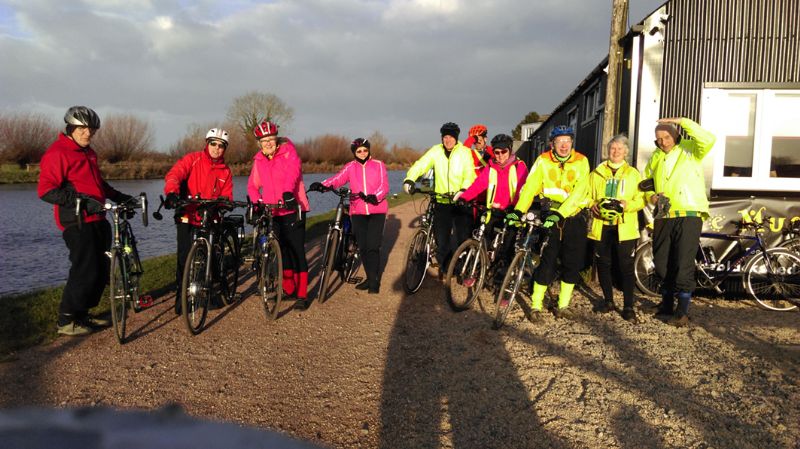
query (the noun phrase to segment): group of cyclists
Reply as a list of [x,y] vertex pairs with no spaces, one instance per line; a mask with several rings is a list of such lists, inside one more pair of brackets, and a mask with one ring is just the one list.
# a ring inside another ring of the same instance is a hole
[[[515,157],[512,137],[500,133],[489,141],[486,125],[473,125],[465,142],[459,141],[460,127],[450,121],[441,127],[441,143],[432,146],[408,170],[402,189],[412,195],[417,180],[432,169],[435,198],[433,225],[440,275],[447,267],[455,248],[469,237],[477,218],[474,205],[480,203],[498,212],[491,223],[516,224],[535,202],[544,219],[542,229],[550,236],[533,279],[531,305],[533,320],[540,319],[547,288],[560,272],[560,287],[555,316],[568,318],[570,299],[584,266],[587,238],[596,241],[594,252],[605,303],[597,311],[613,311],[612,260],[618,259],[624,299],[622,318],[636,323],[633,290],[633,250],[640,233],[636,214],[649,202],[658,207],[653,248],[657,271],[664,281],[659,313],[672,316],[670,323],[681,326],[688,323],[688,308],[694,286],[693,259],[704,217],[709,213],[700,161],[714,144],[714,136],[689,119],[661,119],[655,131],[657,148],[645,170],[644,177],[654,181],[640,188],[641,174],[627,163],[628,140],[620,134],[608,142],[609,158],[590,172],[588,159],[573,148],[574,129],[557,125],[550,134],[551,148],[536,159],[531,168]],[[101,175],[91,141],[101,124],[97,113],[86,106],[72,106],[64,116],[66,127],[42,157],[38,196],[54,206],[54,217],[69,251],[71,266],[58,311],[57,333],[77,337],[111,325],[110,320],[89,314],[89,310],[98,305],[109,275],[110,226],[104,215],[106,199],[119,203],[133,198],[112,188]],[[295,308],[308,308],[308,263],[305,250],[305,222],[309,204],[302,176],[302,165],[292,140],[279,134],[279,125],[264,119],[252,131],[258,145],[248,181],[247,194],[255,209],[260,204],[281,204],[282,208],[270,209],[282,254],[283,294],[296,298]],[[349,184],[351,190],[350,217],[367,278],[354,288],[378,295],[381,282],[380,253],[390,191],[385,163],[372,158],[368,139],[358,138],[351,143],[353,159],[331,178],[311,184],[308,191],[323,191]],[[176,284],[179,291],[194,226],[201,222],[196,208],[180,202],[182,198],[233,199],[233,177],[224,157],[229,141],[228,131],[214,127],[207,132],[203,150],[189,153],[176,162],[165,177],[164,208],[175,209],[177,252]],[[681,126],[691,139],[682,140],[676,124]],[[512,232],[503,248],[510,257]],[[175,313],[181,314],[180,294],[175,301]],[[84,204],[76,215],[76,204]]]

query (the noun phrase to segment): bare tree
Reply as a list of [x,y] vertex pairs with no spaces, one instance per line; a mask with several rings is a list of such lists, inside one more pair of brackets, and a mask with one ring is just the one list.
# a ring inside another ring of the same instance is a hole
[[[225,151],[224,158],[227,164],[249,162],[257,149],[252,141],[234,123],[225,123],[221,127],[229,132],[229,140],[227,150]],[[184,136],[171,146],[169,152],[176,159],[181,157],[188,153],[203,150],[205,147],[205,137],[209,129],[221,126],[218,124],[193,124],[189,128]]]
[[111,115],[104,119],[100,128],[92,141],[92,146],[104,160],[113,163],[132,160],[139,160],[151,151],[153,136],[149,123],[132,115],[126,114]]
[[283,127],[282,133],[287,131],[286,127],[292,122],[294,115],[293,109],[277,96],[273,94],[255,91],[251,91],[242,96],[236,98],[228,109],[227,116],[228,121],[236,124],[245,136],[251,135],[253,128],[264,119],[272,121]]
[[45,115],[30,113],[19,113],[15,114],[0,114],[0,160],[15,163],[22,167],[29,163],[39,162],[47,147],[56,139],[59,129]]

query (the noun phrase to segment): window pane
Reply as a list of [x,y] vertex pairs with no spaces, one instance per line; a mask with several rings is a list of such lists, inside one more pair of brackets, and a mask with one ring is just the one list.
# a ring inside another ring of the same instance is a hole
[[776,95],[773,109],[776,113],[772,115],[772,149],[770,165],[770,177],[789,178],[800,178],[800,95]]
[[724,171],[723,176],[730,177],[751,177],[753,165],[756,100],[756,94],[732,94],[728,96],[727,113],[726,138]]

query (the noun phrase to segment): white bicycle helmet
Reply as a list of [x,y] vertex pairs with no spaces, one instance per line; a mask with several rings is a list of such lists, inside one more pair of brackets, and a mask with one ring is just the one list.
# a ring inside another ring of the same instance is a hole
[[206,141],[213,139],[221,140],[227,144],[228,144],[229,140],[229,133],[225,130],[221,128],[212,128],[207,132],[206,137]]

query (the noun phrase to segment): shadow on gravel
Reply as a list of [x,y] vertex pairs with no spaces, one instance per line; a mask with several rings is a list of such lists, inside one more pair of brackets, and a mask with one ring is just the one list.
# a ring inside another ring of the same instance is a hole
[[[529,447],[558,448],[571,446],[544,429],[536,411],[536,398],[531,399],[525,385],[519,379],[516,367],[506,350],[500,333],[490,330],[484,314],[470,312],[454,313],[446,303],[440,286],[433,276],[429,276],[417,294],[402,299],[389,343],[381,408],[380,448],[420,448]],[[476,319],[483,323],[483,331],[467,333],[467,329],[474,328]]]
[[[590,328],[586,338],[576,334],[577,339],[587,338],[587,345],[592,338],[604,339],[604,347],[615,348],[614,356],[625,366],[630,367],[626,372],[609,368],[603,361],[609,354],[604,352],[599,359],[570,349],[565,343],[549,340],[517,328],[507,327],[503,329],[509,337],[530,347],[534,354],[555,355],[582,373],[592,373],[603,379],[606,385],[596,386],[600,390],[581,394],[576,401],[586,400],[586,396],[602,394],[603,388],[621,387],[651,401],[664,410],[668,417],[663,418],[664,427],[682,429],[681,421],[689,422],[690,427],[701,434],[705,443],[713,447],[728,447],[735,441],[738,447],[781,447],[782,443],[763,427],[763,423],[744,422],[731,416],[719,406],[724,400],[698,395],[691,387],[679,384],[680,376],[675,371],[677,363],[669,358],[654,359],[604,320],[580,320]],[[612,420],[620,426],[613,429],[622,447],[661,447],[655,438],[663,429],[651,428],[647,432],[644,427],[633,433],[630,424],[645,426],[638,414],[632,415],[624,411]],[[575,381],[575,376],[561,376],[560,381]],[[623,420],[623,416],[633,417],[633,423]],[[705,379],[697,378],[696,383],[702,383]],[[665,346],[675,342],[664,341]]]

